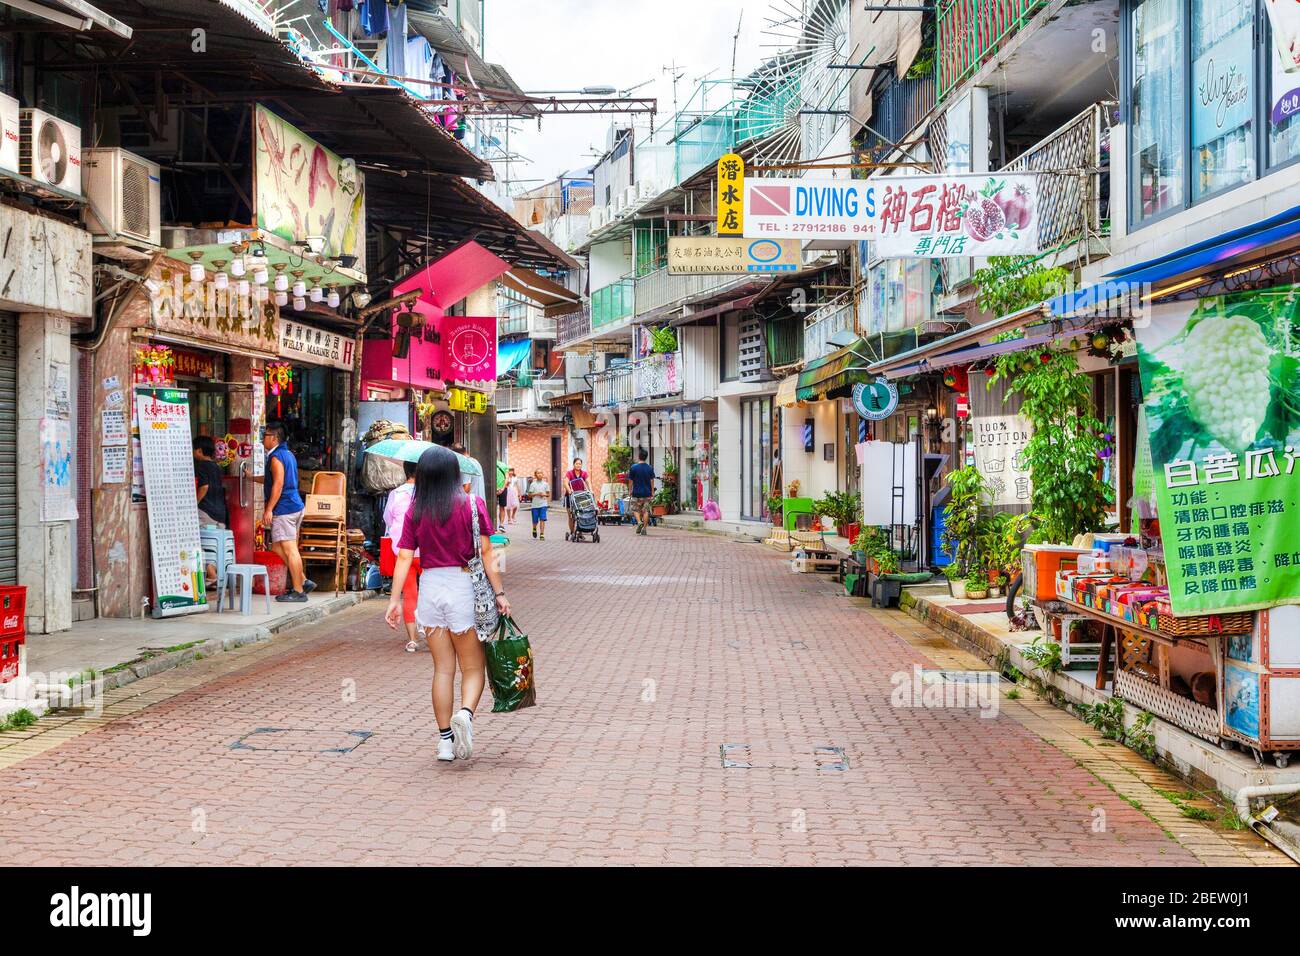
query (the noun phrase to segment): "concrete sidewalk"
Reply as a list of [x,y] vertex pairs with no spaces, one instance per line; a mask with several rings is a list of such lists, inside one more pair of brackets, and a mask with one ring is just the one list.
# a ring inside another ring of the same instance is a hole
[[159,619],[97,619],[76,623],[71,630],[57,634],[28,636],[26,646],[26,663],[28,675],[75,674],[91,669],[103,677],[108,690],[192,660],[253,642],[268,640],[272,635],[319,620],[360,603],[375,592],[343,592],[310,595],[306,604],[282,604],[271,600],[271,613],[266,615],[263,596],[253,595],[253,614],[243,615],[229,609],[219,614],[212,605],[207,612]]

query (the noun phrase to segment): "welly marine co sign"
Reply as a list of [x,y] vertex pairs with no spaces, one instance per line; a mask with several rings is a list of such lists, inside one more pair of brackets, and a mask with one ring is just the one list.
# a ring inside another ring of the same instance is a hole
[[354,368],[356,342],[354,338],[319,329],[297,322],[285,320],[281,323],[280,346],[279,352],[281,357],[310,364],[322,365],[350,371]]
[[854,407],[862,418],[873,421],[879,421],[889,418],[896,410],[899,400],[899,393],[895,384],[887,379],[882,377],[871,383],[858,383],[853,386],[852,399]]
[[800,243],[793,240],[759,239],[753,240],[739,237],[714,236],[710,237],[669,237],[667,255],[669,274],[766,274],[798,271],[801,261]]

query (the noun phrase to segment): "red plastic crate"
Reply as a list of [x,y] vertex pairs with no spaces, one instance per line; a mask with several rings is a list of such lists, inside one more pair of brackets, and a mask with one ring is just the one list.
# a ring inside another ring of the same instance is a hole
[[0,637],[0,684],[14,680],[19,674],[19,648],[24,642],[23,635]]
[[25,634],[25,610],[26,586],[0,586],[0,638],[15,636],[21,636]]

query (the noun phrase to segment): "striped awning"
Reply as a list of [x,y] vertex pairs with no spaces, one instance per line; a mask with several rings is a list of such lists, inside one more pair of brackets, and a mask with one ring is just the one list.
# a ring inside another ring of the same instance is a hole
[[853,343],[807,363],[798,377],[797,398],[805,401],[822,399],[832,392],[870,379],[865,370],[867,363],[860,355],[868,354],[865,341],[860,338]]

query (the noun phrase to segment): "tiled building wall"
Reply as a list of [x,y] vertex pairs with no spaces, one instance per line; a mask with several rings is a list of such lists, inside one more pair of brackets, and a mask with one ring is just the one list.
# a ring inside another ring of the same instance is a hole
[[559,423],[538,426],[517,425],[506,441],[506,465],[515,469],[517,474],[531,476],[535,469],[541,469],[553,486],[553,493],[558,491],[558,481],[563,474],[552,476],[551,445],[553,436],[561,437],[561,462],[567,462],[569,457],[569,442],[565,426]]

